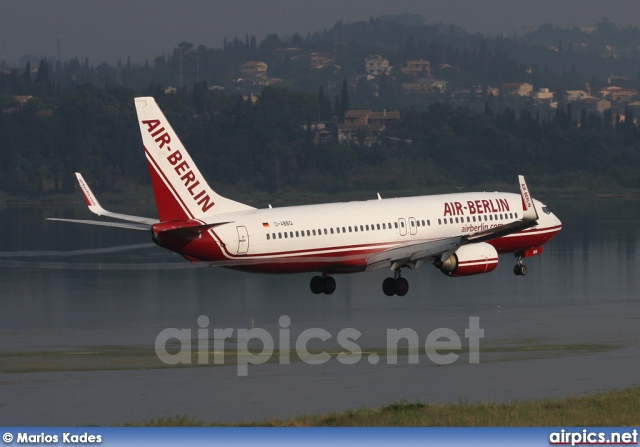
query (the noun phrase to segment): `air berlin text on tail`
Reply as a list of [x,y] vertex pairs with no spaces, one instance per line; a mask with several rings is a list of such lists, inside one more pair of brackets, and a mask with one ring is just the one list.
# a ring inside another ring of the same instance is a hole
[[183,156],[179,150],[175,152],[171,153],[172,150],[168,144],[171,142],[171,138],[167,131],[161,125],[160,120],[155,119],[151,120],[143,120],[142,123],[146,125],[149,132],[161,150],[166,144],[166,149],[169,153],[167,160],[174,168],[190,194],[204,213],[216,204],[203,189],[196,193],[195,190],[200,184],[187,162],[182,160]]

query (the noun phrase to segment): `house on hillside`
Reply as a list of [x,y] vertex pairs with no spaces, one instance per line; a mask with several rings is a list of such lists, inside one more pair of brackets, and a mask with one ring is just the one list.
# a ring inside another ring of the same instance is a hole
[[419,60],[409,60],[406,67],[401,68],[402,73],[409,75],[418,76],[429,78],[431,77],[430,65],[430,61],[421,59]]
[[381,134],[386,130],[395,127],[400,120],[400,113],[396,111],[389,111],[375,112],[368,110],[350,110],[346,112],[343,124],[338,124],[338,131],[337,136],[338,142],[345,143],[354,143],[370,147],[371,145],[379,143]]
[[365,69],[366,73],[375,76],[382,74],[389,75],[393,67],[389,65],[389,60],[384,58],[379,55],[374,55],[369,58],[365,58]]
[[565,98],[566,102],[572,102],[585,99],[590,97],[587,92],[586,92],[582,90],[569,90],[565,91]]
[[445,93],[447,85],[447,81],[438,80],[429,78],[419,78],[412,82],[406,83],[402,83],[402,87],[403,93],[407,94],[418,93]]
[[539,88],[538,91],[532,94],[532,98],[534,99],[535,104],[547,104],[549,105],[553,103],[553,99],[555,93],[550,91],[548,88]]
[[241,75],[246,78],[250,79],[267,78],[267,73],[268,65],[264,62],[248,61],[241,65],[240,70]]
[[523,97],[532,95],[533,89],[533,85],[528,83],[504,83],[502,86],[503,95],[508,96],[518,96]]

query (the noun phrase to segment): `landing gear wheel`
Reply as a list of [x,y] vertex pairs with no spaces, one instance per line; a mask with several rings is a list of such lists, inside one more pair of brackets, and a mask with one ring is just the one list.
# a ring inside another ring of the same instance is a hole
[[323,278],[323,288],[322,292],[325,294],[329,295],[333,293],[336,289],[336,282],[334,278],[330,276],[327,276]]
[[394,278],[388,277],[383,282],[382,288],[385,295],[390,296],[392,296],[396,294],[396,281]]
[[522,264],[516,264],[518,265],[514,266],[514,274],[518,276],[525,276],[527,273],[527,269],[526,265]]
[[400,296],[405,296],[407,293],[409,289],[409,285],[408,281],[404,278],[400,277],[395,280],[395,290],[397,295]]
[[[311,291],[315,294],[319,294],[323,293],[324,289],[324,286],[325,282],[323,277],[321,276],[315,276],[311,279],[310,283],[310,287]],[[334,290],[335,288],[335,283],[334,285]]]

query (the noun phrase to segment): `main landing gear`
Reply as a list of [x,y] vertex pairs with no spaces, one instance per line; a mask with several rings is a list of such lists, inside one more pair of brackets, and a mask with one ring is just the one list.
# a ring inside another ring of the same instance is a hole
[[409,289],[409,284],[407,280],[401,276],[400,269],[396,269],[394,272],[394,278],[390,277],[386,278],[383,282],[382,288],[385,295],[390,296],[396,295],[401,296],[406,295]]
[[318,275],[313,277],[310,282],[310,287],[311,291],[315,294],[319,294],[323,293],[329,295],[335,292],[336,286],[336,282],[334,278],[326,274],[322,275],[322,276]]
[[523,261],[523,257],[522,253],[516,253],[517,260],[517,264],[514,267],[514,274],[517,276],[525,276],[527,273],[527,266],[522,263]]

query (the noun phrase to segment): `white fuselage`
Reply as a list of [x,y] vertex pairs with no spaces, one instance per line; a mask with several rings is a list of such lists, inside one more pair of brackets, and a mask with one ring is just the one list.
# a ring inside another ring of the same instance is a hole
[[[370,255],[405,244],[469,235],[522,219],[521,196],[517,194],[497,193],[464,193],[289,207],[261,209],[218,215],[212,221],[231,222],[209,230],[218,247],[214,256],[207,256],[196,245],[191,253],[186,246],[181,248],[181,253],[195,259],[242,270],[269,272],[283,272],[320,271],[331,273],[361,271],[367,267],[366,260]],[[536,201],[539,212],[538,224],[533,228],[489,241],[499,252],[518,251],[541,246],[561,229],[560,221],[540,203]]]

